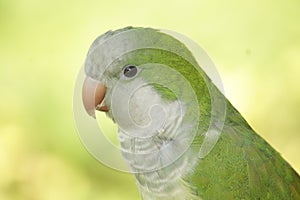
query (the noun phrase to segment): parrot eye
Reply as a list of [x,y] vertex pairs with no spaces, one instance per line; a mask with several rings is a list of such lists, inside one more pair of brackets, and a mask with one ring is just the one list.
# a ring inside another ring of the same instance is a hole
[[135,76],[136,75],[138,71],[137,66],[131,65],[126,66],[123,70],[123,74],[128,78],[131,78]]

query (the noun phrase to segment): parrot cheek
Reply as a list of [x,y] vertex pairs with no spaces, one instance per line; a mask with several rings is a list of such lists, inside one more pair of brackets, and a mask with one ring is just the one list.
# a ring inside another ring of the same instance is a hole
[[108,108],[104,103],[103,99],[104,99],[106,91],[106,89],[105,85],[104,85],[98,81],[89,77],[86,77],[84,81],[84,82],[82,90],[82,98],[83,104],[87,113],[91,116],[95,117],[95,110],[103,111],[104,112],[108,112],[109,109]]

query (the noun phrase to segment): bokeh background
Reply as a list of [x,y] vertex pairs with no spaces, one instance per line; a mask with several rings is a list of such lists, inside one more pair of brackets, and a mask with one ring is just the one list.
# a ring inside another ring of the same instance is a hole
[[230,0],[226,1],[156,0],[149,1],[131,0],[124,1],[118,0],[80,0],[71,1],[51,0],[0,0],[0,166],[0,200],[97,200],[140,199],[132,176],[112,170],[98,163],[85,149],[81,143],[76,131],[73,120],[72,103],[73,88],[77,74],[84,61],[89,46],[96,37],[110,29],[115,29],[130,25],[137,26],[148,26],[173,30],[185,34],[197,42],[205,49],[217,65],[222,78],[227,96],[249,122],[253,128],[278,150],[299,173],[300,171],[300,49],[300,0],[263,1],[255,0],[248,1]]

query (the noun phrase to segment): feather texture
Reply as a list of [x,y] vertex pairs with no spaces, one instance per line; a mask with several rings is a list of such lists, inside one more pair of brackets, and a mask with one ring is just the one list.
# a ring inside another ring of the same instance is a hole
[[[241,115],[230,103],[214,84],[202,69],[190,51],[182,42],[167,34],[151,28],[135,28],[129,27],[114,32],[110,31],[96,39],[89,51],[85,67],[87,75],[102,82],[107,86],[106,105],[112,109],[107,113],[119,126],[119,137],[122,153],[136,178],[143,199],[241,199],[300,199],[300,177],[283,158],[263,139],[251,128]],[[140,71],[134,79],[122,79],[122,68],[130,63],[138,66]],[[127,114],[129,106],[132,119],[141,126],[132,125]],[[152,105],[158,105],[156,112],[151,112]],[[151,123],[156,122],[147,129],[140,128]]]

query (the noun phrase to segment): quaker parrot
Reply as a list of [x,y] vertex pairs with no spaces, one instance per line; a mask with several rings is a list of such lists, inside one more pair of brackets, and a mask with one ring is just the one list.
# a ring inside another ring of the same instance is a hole
[[82,100],[88,115],[95,116],[95,110],[104,111],[118,126],[118,137],[121,153],[135,178],[142,199],[166,200],[171,199],[266,199],[300,199],[300,177],[287,162],[263,139],[253,130],[242,116],[227,99],[205,71],[193,53],[187,45],[177,37],[165,31],[151,28],[127,27],[114,31],[109,31],[97,38],[90,47],[84,66],[86,75],[82,92]]

